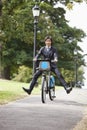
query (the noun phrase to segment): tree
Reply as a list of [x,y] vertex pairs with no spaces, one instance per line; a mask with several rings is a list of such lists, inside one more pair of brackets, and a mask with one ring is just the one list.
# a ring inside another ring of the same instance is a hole
[[[50,23],[50,27],[49,24],[44,26],[46,26],[49,28],[45,29],[45,34],[50,34],[54,37],[55,41],[54,41],[56,44],[56,48],[58,48],[59,56],[59,60],[58,64],[59,68],[61,68],[62,73],[66,78],[67,81],[74,80],[74,68],[75,64],[74,59],[74,49],[77,48],[77,50],[82,51],[80,47],[77,44],[79,40],[81,42],[83,37],[85,37],[85,33],[80,29],[74,28],[69,27],[67,23],[69,22],[65,19],[65,15],[64,14],[66,13],[64,9],[59,7],[55,8],[53,8],[54,6],[58,1],[50,1],[49,3],[49,0],[47,4],[47,2],[42,3],[41,6],[42,8],[41,9],[45,10],[45,16],[47,19],[48,23]],[[81,54],[78,54],[79,60],[78,67],[82,66],[81,65],[81,64],[85,65],[83,60],[81,58]],[[65,1],[65,3],[62,3],[68,5],[68,2],[70,1]],[[67,75],[65,74],[67,71]],[[63,67],[63,72],[62,70]],[[62,2],[61,0],[60,2]],[[72,4],[71,2],[70,4]],[[72,78],[69,78],[70,77]]]
[[[21,65],[25,64],[30,66],[31,68],[31,62],[30,62],[32,58],[32,45],[33,41],[32,34],[33,36],[33,31],[31,31],[33,27],[33,23],[31,19],[32,12],[30,16],[28,10],[32,11],[28,4],[22,1],[21,2],[19,1],[13,0],[15,1],[9,1],[11,2],[5,1],[5,2],[3,6],[3,10],[2,19],[3,20],[2,29],[5,33],[5,38],[3,40],[5,44],[4,46],[3,53],[3,58],[4,74],[5,78],[9,79],[12,70],[15,70]],[[15,67],[16,69],[12,69]],[[27,6],[27,11],[26,9]]]
[[[2,76],[2,62],[1,64],[2,58],[2,41],[0,39],[0,79]],[[1,22],[2,10],[2,1],[0,0],[0,26],[1,28],[1,24],[2,20]],[[0,35],[2,35],[2,32],[0,27]]]
[[[32,9],[36,2],[31,0],[20,0],[22,1],[14,0],[5,0],[7,1],[3,1],[2,20],[1,29],[4,33],[4,37],[1,37],[4,43],[3,52],[3,62],[4,72],[5,78],[9,79],[12,74],[20,67],[18,66],[24,65],[28,66],[32,68],[33,45],[33,22]],[[59,61],[58,65],[61,70],[61,66],[64,70],[68,70],[73,71],[74,64],[73,61],[74,53],[74,49],[76,48],[80,51],[82,51],[80,47],[77,44],[77,42],[82,40],[83,37],[84,39],[85,34],[81,29],[73,28],[68,25],[68,21],[65,18],[65,12],[64,8],[60,7],[55,8],[55,4],[60,3],[65,5],[69,4],[70,0],[47,0],[42,1],[38,0],[37,3],[40,6],[41,12],[39,19],[37,35],[37,49],[39,49],[43,44],[44,43],[42,39],[48,34],[52,35],[54,40],[54,43],[59,53]],[[80,62],[79,66],[85,63],[84,62],[81,59],[80,57]],[[81,58],[81,53],[79,55]]]

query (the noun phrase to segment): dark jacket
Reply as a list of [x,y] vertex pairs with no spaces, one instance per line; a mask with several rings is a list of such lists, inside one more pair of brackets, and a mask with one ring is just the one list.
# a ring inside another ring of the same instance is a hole
[[[45,45],[44,47],[41,48],[36,56],[35,56],[37,59],[41,56],[43,56],[44,59],[47,59],[54,60],[56,57],[58,61],[58,55],[56,50],[52,45],[51,47],[48,52]],[[51,63],[51,67],[54,68],[58,67],[57,66],[56,63]]]

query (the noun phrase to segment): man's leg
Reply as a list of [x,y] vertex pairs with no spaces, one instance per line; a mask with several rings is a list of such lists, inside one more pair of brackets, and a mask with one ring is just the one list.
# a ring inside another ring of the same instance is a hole
[[69,87],[61,74],[57,68],[55,68],[51,70],[57,75],[57,76],[60,81],[64,87],[65,91],[66,89],[67,94],[70,93],[71,89],[72,91],[72,87]]
[[36,82],[38,78],[42,73],[42,71],[38,70],[35,74],[31,82],[29,89],[27,89],[23,87],[23,90],[29,94],[31,94],[32,91]]

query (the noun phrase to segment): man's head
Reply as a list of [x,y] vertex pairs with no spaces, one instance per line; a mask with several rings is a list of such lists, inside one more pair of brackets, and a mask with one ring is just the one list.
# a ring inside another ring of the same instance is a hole
[[52,37],[50,36],[46,36],[45,38],[45,42],[46,46],[51,46],[52,42]]

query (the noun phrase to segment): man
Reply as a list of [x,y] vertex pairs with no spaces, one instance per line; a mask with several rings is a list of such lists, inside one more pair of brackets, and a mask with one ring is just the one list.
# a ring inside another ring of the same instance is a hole
[[[72,89],[72,87],[69,87],[63,77],[59,71],[57,67],[57,64],[56,64],[58,60],[58,57],[56,49],[52,46],[52,40],[51,36],[46,36],[45,39],[45,46],[40,49],[38,53],[33,60],[36,61],[37,61],[37,59],[41,56],[43,56],[44,59],[48,59],[53,60],[55,61],[51,63],[51,71],[54,72],[64,87],[64,88],[66,91],[68,95]],[[23,87],[23,90],[29,94],[31,94],[32,90],[33,90],[34,86],[35,85],[38,78],[42,73],[42,72],[43,71],[40,70],[36,71],[36,73],[34,75],[30,85],[29,89],[27,89]]]

